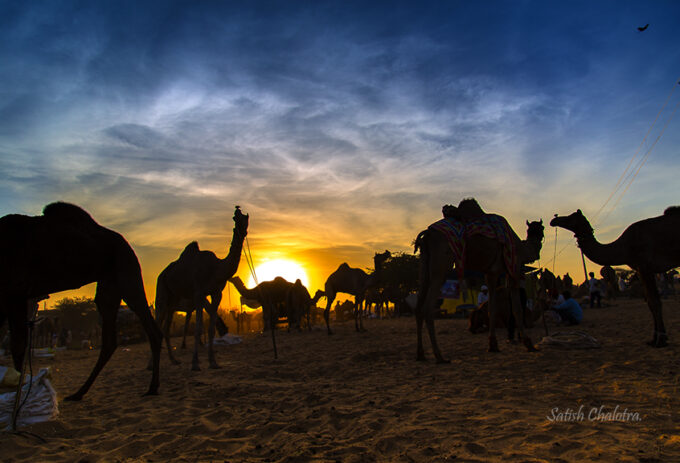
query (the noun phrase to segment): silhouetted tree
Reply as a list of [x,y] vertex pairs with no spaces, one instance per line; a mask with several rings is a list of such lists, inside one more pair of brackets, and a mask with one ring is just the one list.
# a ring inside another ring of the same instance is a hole
[[419,268],[419,261],[416,255],[402,252],[393,254],[383,265],[382,289],[386,299],[396,304],[402,301],[411,293],[418,290]]
[[64,315],[79,314],[83,316],[87,315],[87,313],[96,310],[96,305],[93,298],[83,297],[68,298],[68,297],[55,302],[55,308],[61,311]]

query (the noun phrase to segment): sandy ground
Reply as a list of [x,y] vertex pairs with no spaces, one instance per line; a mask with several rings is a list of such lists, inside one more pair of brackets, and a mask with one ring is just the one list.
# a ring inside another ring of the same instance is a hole
[[[598,350],[565,350],[547,346],[537,353],[527,353],[521,346],[501,343],[501,354],[486,353],[486,336],[467,333],[465,320],[437,320],[437,329],[444,354],[452,358],[451,365],[415,361],[415,319],[367,320],[368,333],[357,334],[351,323],[335,324],[336,334],[330,338],[323,331],[278,334],[279,360],[274,360],[269,336],[247,335],[242,344],[216,348],[221,370],[208,370],[206,352],[201,352],[202,372],[190,372],[190,352],[177,349],[182,365],[172,366],[162,351],[160,396],[142,398],[151,376],[145,369],[149,345],[120,347],[81,403],[61,402],[58,420],[26,428],[46,440],[0,432],[0,450],[3,462],[38,461],[231,461],[296,462],[319,461],[361,462],[382,461],[524,461],[528,462],[595,461],[667,462],[680,460],[680,302],[668,299],[664,305],[671,346],[658,350],[645,345],[652,332],[651,316],[643,300],[622,301],[609,308],[588,310],[582,328],[604,344]],[[95,362],[98,351],[69,351],[37,363],[53,367],[53,384],[61,398],[79,388]],[[598,419],[597,410],[612,412],[616,406],[633,415],[622,420]],[[566,421],[556,421],[570,409],[576,416]],[[537,342],[543,330],[535,328],[532,335]]]

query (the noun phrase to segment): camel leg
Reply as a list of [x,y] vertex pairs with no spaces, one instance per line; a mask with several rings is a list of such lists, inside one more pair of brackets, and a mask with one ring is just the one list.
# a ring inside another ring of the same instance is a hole
[[[142,288],[138,288],[134,293],[129,295],[125,294],[122,296],[129,308],[137,315],[148,338],[152,355],[152,379],[148,391],[143,395],[158,395],[160,354],[162,346],[163,333],[161,329],[153,318],[147,302],[146,297]],[[167,317],[171,320],[172,317]]]
[[327,327],[328,336],[334,334],[330,327],[329,320],[329,316],[331,307],[334,300],[337,294],[333,292],[326,289],[326,293],[327,303],[326,308],[324,311],[324,317]]
[[432,280],[429,286],[424,304],[424,317],[431,343],[434,356],[435,356],[437,363],[450,363],[450,359],[443,357],[436,338],[434,319],[436,310],[436,301],[440,296],[441,288],[444,282],[444,278],[437,278]]
[[654,332],[653,339],[647,343],[649,345],[653,347],[666,347],[668,339],[663,320],[662,307],[662,303],[657,288],[654,274],[650,272],[638,271],[638,274],[644,285],[647,299],[648,306],[652,314],[654,322]]
[[489,311],[489,321],[488,352],[499,352],[497,339],[495,333],[495,329],[499,302],[498,298],[499,294],[497,290],[498,280],[498,276],[494,274],[489,274],[487,277],[487,285],[489,293],[488,307]]
[[355,327],[357,332],[364,332],[366,331],[363,326],[363,309],[364,303],[363,299],[359,298],[360,297],[355,297]]
[[[89,377],[77,392],[65,398],[65,400],[72,401],[79,401],[87,392],[100,372],[106,364],[114,352],[117,346],[116,331],[116,320],[120,303],[122,299],[115,285],[105,282],[98,282],[95,298],[97,309],[102,318],[102,344],[99,357]],[[157,340],[157,345],[153,353],[154,359],[154,364],[158,364],[160,353],[160,335]],[[153,375],[156,376],[156,370]]]
[[188,311],[189,312],[186,312],[185,320],[183,332],[183,338],[182,340],[181,349],[186,349],[186,339],[189,329],[191,319],[192,315],[192,312]]
[[219,369],[220,367],[216,361],[214,351],[214,338],[215,334],[217,317],[218,317],[217,310],[221,301],[221,291],[211,295],[211,302],[209,306],[206,306],[206,310],[210,316],[208,331],[208,354],[209,364],[211,369]]
[[[164,291],[160,287],[157,289],[156,302],[156,308],[155,312],[156,316],[156,324],[161,329],[163,338],[164,338],[170,361],[172,364],[177,365],[180,363],[174,356],[172,352],[172,347],[170,341],[170,327],[172,322],[174,311],[174,305],[170,303]],[[153,358],[151,358],[147,367],[147,369],[152,370],[153,366]],[[129,301],[127,306],[130,306]]]
[[9,314],[8,319],[10,338],[10,345],[14,366],[17,371],[21,371],[24,363],[29,334],[28,325],[27,300],[14,300],[9,303]]
[[178,365],[181,363],[175,357],[173,353],[173,349],[171,345],[170,334],[170,330],[172,322],[173,313],[168,313],[162,322],[163,322],[161,326],[168,354],[170,361],[173,365]]
[[529,335],[526,331],[524,316],[524,308],[521,303],[520,290],[516,286],[510,289],[511,297],[511,307],[515,320],[515,326],[518,332],[518,335],[529,352],[533,352],[537,351],[533,344]]
[[425,299],[425,294],[422,288],[419,292],[416,306],[415,310],[415,314],[417,326],[417,356],[415,360],[422,361],[426,360],[424,353],[422,335],[422,328],[424,319],[423,312],[424,305]]
[[192,359],[192,371],[200,371],[198,355],[199,346],[201,345],[200,339],[202,334],[203,326],[203,300],[198,298],[194,298],[194,304],[196,316],[195,319],[194,342],[194,349]]

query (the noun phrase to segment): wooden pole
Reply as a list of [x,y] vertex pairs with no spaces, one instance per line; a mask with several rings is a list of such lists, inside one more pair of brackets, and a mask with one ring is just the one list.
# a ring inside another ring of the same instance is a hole
[[583,266],[586,283],[588,280],[588,276],[585,259],[584,255],[582,250],[581,249],[581,254]]

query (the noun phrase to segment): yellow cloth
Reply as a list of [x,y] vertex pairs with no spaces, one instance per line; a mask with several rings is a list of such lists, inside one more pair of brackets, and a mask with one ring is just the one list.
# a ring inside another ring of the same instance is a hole
[[0,387],[15,387],[18,385],[20,377],[20,372],[11,367],[0,367]]

